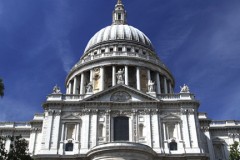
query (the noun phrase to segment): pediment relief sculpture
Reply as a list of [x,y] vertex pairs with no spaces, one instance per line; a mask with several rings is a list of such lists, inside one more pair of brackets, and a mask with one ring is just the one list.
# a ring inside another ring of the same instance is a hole
[[131,100],[132,98],[130,94],[124,91],[118,91],[113,94],[112,95],[110,99],[110,101],[119,102],[127,102]]

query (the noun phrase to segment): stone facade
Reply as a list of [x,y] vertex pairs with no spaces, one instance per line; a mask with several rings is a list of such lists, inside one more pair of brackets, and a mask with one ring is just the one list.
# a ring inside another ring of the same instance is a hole
[[[70,71],[65,81],[66,94],[61,93],[60,87],[55,86],[52,94],[48,95],[46,101],[42,103],[44,113],[35,114],[33,120],[24,123],[14,122],[0,122],[0,136],[21,134],[29,143],[29,152],[35,159],[68,159],[91,160],[201,160],[227,160],[229,156],[230,145],[239,140],[239,127],[240,121],[213,121],[207,117],[206,113],[198,112],[200,103],[190,91],[188,86],[184,85],[179,93],[174,93],[175,81],[169,69],[161,62],[148,38],[139,30],[127,24],[127,14],[121,1],[119,0],[113,13],[113,21],[112,25],[101,30],[90,40],[79,62]],[[9,150],[10,141],[6,140],[5,146]]]

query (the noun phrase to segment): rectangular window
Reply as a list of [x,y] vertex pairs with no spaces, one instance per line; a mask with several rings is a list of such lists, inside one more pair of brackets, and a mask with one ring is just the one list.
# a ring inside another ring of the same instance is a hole
[[127,52],[131,52],[131,48],[127,48]]
[[119,12],[118,16],[118,20],[121,20],[121,14]]
[[138,53],[139,51],[140,50],[136,49],[135,52]]
[[75,136],[75,125],[73,124],[68,124],[67,127],[67,139],[74,139],[75,138],[74,134]]
[[110,52],[113,52],[113,48],[110,48]]
[[105,49],[103,49],[102,48],[101,53],[105,53]]
[[121,46],[120,48],[119,46],[118,51],[120,51],[121,53],[122,50]]

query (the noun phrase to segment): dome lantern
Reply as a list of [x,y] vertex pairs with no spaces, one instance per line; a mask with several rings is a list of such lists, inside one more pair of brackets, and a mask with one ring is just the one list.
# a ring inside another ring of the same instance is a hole
[[115,5],[115,9],[112,14],[113,20],[112,25],[119,24],[127,24],[127,13],[128,12],[124,11],[124,6],[121,1],[122,0],[118,0],[117,4]]

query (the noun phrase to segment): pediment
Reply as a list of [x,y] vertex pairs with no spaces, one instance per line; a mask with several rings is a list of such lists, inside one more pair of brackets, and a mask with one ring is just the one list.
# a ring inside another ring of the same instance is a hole
[[181,118],[179,116],[171,113],[167,114],[169,115],[165,115],[161,118],[166,119],[175,119],[179,120]]
[[108,101],[114,102],[118,102],[122,103],[125,102],[151,101],[159,101],[159,99],[143,92],[129,86],[125,85],[117,85],[102,91],[84,99],[82,100],[85,101],[102,101],[106,102]]
[[75,119],[81,119],[79,117],[72,114],[69,114],[64,116],[61,118],[66,120],[70,119],[72,120]]
[[224,140],[218,137],[216,138],[215,138],[211,141],[216,142],[226,142]]

